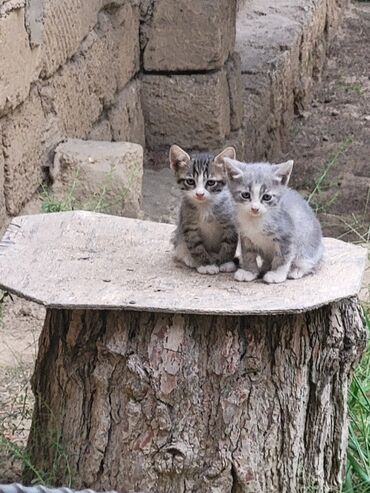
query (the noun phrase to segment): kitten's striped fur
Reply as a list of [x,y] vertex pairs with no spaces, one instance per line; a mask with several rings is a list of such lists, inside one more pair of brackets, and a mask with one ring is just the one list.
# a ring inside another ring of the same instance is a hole
[[177,182],[182,194],[178,225],[173,240],[175,251],[175,258],[204,274],[215,274],[220,271],[229,272],[235,270],[234,258],[238,239],[235,223],[233,203],[226,182],[226,177],[223,164],[223,156],[228,156],[235,159],[235,152],[233,148],[228,148],[215,158],[207,154],[197,154],[190,156],[179,147],[174,145],[170,150],[170,165],[175,174]]

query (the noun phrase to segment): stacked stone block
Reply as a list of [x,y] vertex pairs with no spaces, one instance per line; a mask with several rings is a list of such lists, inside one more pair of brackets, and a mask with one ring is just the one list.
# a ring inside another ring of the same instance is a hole
[[50,167],[50,173],[54,181],[53,192],[55,197],[63,200],[69,190],[74,189],[73,201],[74,208],[90,210],[117,215],[124,215],[128,217],[141,217],[141,195],[143,167],[143,149],[141,145],[127,142],[105,142],[74,139],[70,139],[60,144],[56,149],[54,160]]
[[230,138],[231,132],[239,129],[241,125],[240,105],[235,102],[241,100],[240,74],[235,68],[239,59],[233,55],[235,42],[236,0],[180,0],[176,2],[169,0],[157,0],[153,9],[147,15],[141,34],[141,44],[143,63],[143,105],[146,129],[146,141],[149,151],[161,149],[165,152],[169,145],[176,143],[188,149],[218,149]]
[[87,138],[93,135],[95,139],[126,140],[144,145],[144,126],[141,105],[141,83],[138,76],[140,67],[139,24],[140,15],[137,2],[125,0],[8,0],[0,3],[0,119],[0,228],[7,215],[16,215],[37,190],[44,177],[43,171],[51,163],[56,145],[68,138]]
[[349,0],[274,0],[250,0],[246,1],[240,0],[237,22],[236,50],[241,56],[241,73],[243,92],[243,102],[244,112],[242,138],[245,144],[244,151],[247,160],[278,159],[284,152],[289,135],[289,131],[294,115],[306,109],[311,99],[315,84],[319,82],[330,42],[337,31],[346,8],[349,4]]
[[143,65],[143,104],[150,164],[160,167],[165,165],[168,146],[175,142],[189,149],[209,149],[215,151],[227,144],[234,145],[241,160],[277,159],[284,151],[293,117],[307,107],[325,62],[329,44],[339,25],[349,0],[239,0],[235,1],[217,0],[182,0],[176,3],[170,0],[142,1],[141,45]]
[[146,163],[166,167],[168,147],[174,142],[190,150],[210,150],[216,152],[226,145],[234,145],[240,159],[276,159],[283,151],[293,116],[307,106],[325,61],[328,45],[339,24],[348,0],[177,0],[5,0],[0,0],[0,229],[7,217],[17,214],[42,183],[45,168],[52,162],[56,146],[69,138],[133,142],[147,147]]

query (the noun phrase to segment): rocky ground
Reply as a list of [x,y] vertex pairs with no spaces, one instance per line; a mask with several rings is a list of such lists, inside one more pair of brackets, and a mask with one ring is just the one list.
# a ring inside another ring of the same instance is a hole
[[[370,241],[370,193],[369,188],[370,166],[370,49],[370,4],[363,3],[356,5],[348,15],[344,27],[332,49],[322,83],[317,89],[311,107],[297,117],[292,129],[290,142],[286,154],[281,157],[295,158],[294,184],[308,196],[319,214],[326,234],[361,242]],[[44,310],[38,306],[15,298],[8,298],[0,308],[0,480],[5,482],[19,480],[21,466],[27,459],[23,452],[29,428],[32,409],[32,398],[29,381],[37,348],[37,341],[43,322]],[[156,221],[175,222],[178,198],[170,170],[164,169],[159,171],[147,170],[144,179],[144,218]],[[368,271],[362,295],[363,299],[369,299],[367,288],[370,278]],[[301,171],[309,169],[310,173]]]

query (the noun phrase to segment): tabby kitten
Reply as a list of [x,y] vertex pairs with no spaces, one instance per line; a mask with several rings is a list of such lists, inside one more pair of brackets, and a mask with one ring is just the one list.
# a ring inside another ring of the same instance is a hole
[[200,274],[216,274],[220,272],[232,272],[237,269],[233,261],[237,245],[238,239],[235,222],[233,202],[226,183],[226,177],[223,164],[223,157],[235,158],[235,150],[231,147],[226,148],[221,154],[214,158],[207,154],[199,154],[190,156],[178,146],[173,145],[169,152],[170,167],[174,172],[182,194],[178,225],[173,240],[176,258],[191,268],[196,268]]
[[[275,165],[264,163],[247,164],[225,158],[225,162],[230,188],[235,204],[242,251],[241,268],[235,274],[235,280],[240,281],[252,281],[262,274],[264,282],[271,283],[280,283],[288,279],[297,279],[315,271],[322,258],[323,250],[321,226],[310,207],[300,194],[287,186],[292,172],[293,161]],[[258,255],[262,260],[262,265],[257,262]]]

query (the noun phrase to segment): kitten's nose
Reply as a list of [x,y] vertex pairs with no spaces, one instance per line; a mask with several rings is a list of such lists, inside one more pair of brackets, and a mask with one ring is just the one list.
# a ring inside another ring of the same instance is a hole
[[259,211],[259,207],[253,207],[252,205],[251,209],[252,213],[258,213]]
[[204,194],[205,196],[204,192],[196,192],[196,197],[200,199],[204,198]]

